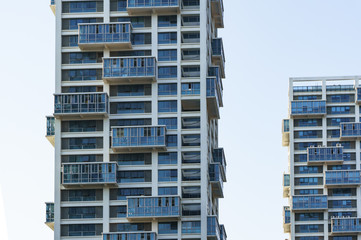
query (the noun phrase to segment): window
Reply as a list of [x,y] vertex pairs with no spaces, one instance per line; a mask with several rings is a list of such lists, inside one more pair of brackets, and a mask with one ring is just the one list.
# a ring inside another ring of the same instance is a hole
[[177,152],[165,152],[163,153],[158,153],[158,164],[160,165],[164,165],[177,164]]
[[151,103],[149,102],[119,102],[111,104],[111,113],[114,114],[119,114],[138,113],[151,113]]
[[158,61],[177,61],[177,50],[175,49],[171,49],[173,50],[159,50],[158,53]]
[[110,192],[110,200],[126,200],[126,197],[129,196],[151,196],[152,192],[152,189],[150,188],[120,188],[118,189],[111,189]]
[[178,171],[179,170],[175,169],[173,170],[159,170],[158,173],[158,181],[161,182],[173,182],[177,181]]
[[147,84],[148,85],[125,85],[111,86],[110,89],[110,96],[150,96],[151,94],[151,85]]
[[152,163],[151,153],[132,153],[130,154],[114,154],[110,155],[110,156],[111,161],[115,161],[119,164],[118,165],[124,166],[122,165],[151,165]]
[[62,5],[62,13],[72,13],[91,12],[103,12],[103,1],[84,1],[80,2],[63,2]]
[[183,204],[182,207],[182,216],[197,216],[201,215],[201,204]]
[[182,43],[199,43],[200,41],[200,33],[198,32],[190,32],[188,33],[182,33]]
[[187,67],[182,67],[182,77],[196,78],[200,77],[200,67],[198,66],[185,66]]
[[184,9],[199,9],[200,5],[200,0],[182,0],[183,2],[182,6],[183,6]]
[[177,32],[168,32],[164,33],[158,33],[158,44],[176,44],[177,42]]
[[170,16],[158,16],[158,27],[176,27],[177,25],[177,15],[174,15]]
[[158,84],[158,95],[160,96],[164,96],[177,95],[177,84],[175,83],[172,83],[168,84]]
[[114,126],[142,126],[151,125],[151,119],[113,119],[109,121],[111,122],[110,123],[111,127]]
[[158,67],[158,78],[162,79],[169,78],[177,78],[177,67],[175,66],[171,66],[167,67]]
[[185,15],[183,16],[182,17],[182,26],[199,26],[200,24],[200,19],[199,15]]
[[110,227],[110,232],[127,232],[150,231],[152,230],[151,225],[151,223],[119,223],[117,224],[111,224]]
[[182,234],[200,234],[201,232],[201,222],[199,221],[185,221],[187,222],[182,222]]
[[151,182],[151,171],[119,171],[117,175],[117,179],[118,183],[126,183],[143,182]]
[[138,28],[151,27],[151,17],[149,16],[141,16],[137,17],[120,17],[110,18],[111,22],[131,22],[133,28]]
[[110,206],[110,218],[125,218],[127,215],[127,206]]
[[61,201],[67,202],[67,201],[71,202],[76,201],[87,201],[85,202],[92,201],[99,201],[103,200],[103,190],[101,189],[93,190],[95,189],[80,189],[78,190],[62,190],[61,193]]
[[142,45],[149,44],[153,43],[151,41],[151,33],[133,33],[132,36],[132,45]]
[[127,7],[127,0],[111,0],[110,3],[110,11],[120,11],[125,12]]
[[201,196],[201,187],[199,186],[192,186],[190,187],[182,187],[182,198],[200,198]]
[[177,234],[178,232],[178,222],[159,222],[158,225],[158,234]]
[[182,88],[181,94],[184,95],[199,95],[200,93],[200,83],[182,83],[182,87],[181,90]]
[[77,47],[78,45],[78,36],[62,36],[62,47]]
[[100,69],[85,69],[81,70],[62,70],[62,81],[81,81],[100,80],[102,77],[102,70]]
[[323,178],[321,177],[322,178],[312,177],[306,177],[302,178],[295,178],[295,184],[296,186],[300,186],[317,185],[322,185],[323,183]]
[[185,49],[183,50],[182,51],[182,60],[189,60],[191,61],[196,60],[200,60],[200,50],[198,49]]
[[169,147],[177,147],[177,135],[166,135],[166,146]]
[[61,225],[61,236],[100,236],[102,232],[102,225],[100,224],[70,224],[68,225]]
[[327,114],[351,114],[355,113],[355,107],[347,106],[338,106],[336,107],[327,107]]
[[177,112],[177,101],[175,100],[171,100],[173,101],[159,101],[158,104],[158,111],[159,113],[170,112]]
[[101,138],[63,138],[62,141],[62,149],[99,149],[103,147],[103,139]]
[[103,160],[103,155],[62,155],[61,161],[63,162],[61,163],[68,163],[85,162],[102,162]]
[[103,131],[103,121],[89,120],[85,120],[81,121],[63,121],[62,124],[61,129],[62,127],[62,132],[88,132]]
[[62,208],[62,212],[61,217],[63,219],[85,219],[102,218],[102,207],[97,207],[98,208],[97,210],[98,214],[96,214],[96,207],[71,207],[69,208]]
[[69,19],[63,19],[62,22],[62,30],[78,30],[78,24],[83,23],[99,23],[103,22],[103,18],[73,18]]
[[158,125],[166,125],[167,129],[168,130],[177,129],[177,118],[159,118],[158,121]]
[[182,163],[185,164],[189,164],[200,163],[200,152],[182,152]]
[[182,118],[182,129],[199,129],[200,127],[200,117],[196,117],[192,118]]
[[79,52],[75,53],[63,53],[62,56],[62,64],[80,64],[97,63],[101,63],[102,61],[103,53],[101,52]]
[[158,190],[158,194],[159,196],[170,195],[178,195],[178,188],[176,187],[159,187]]
[[200,176],[200,171],[201,173],[200,169],[185,169],[187,170],[182,170],[182,181],[200,181],[201,177]]
[[200,135],[182,135],[182,146],[186,146],[184,147],[191,146],[200,146]]

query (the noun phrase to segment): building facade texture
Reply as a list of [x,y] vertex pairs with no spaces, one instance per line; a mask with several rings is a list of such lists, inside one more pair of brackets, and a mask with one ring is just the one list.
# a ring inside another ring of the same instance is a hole
[[218,29],[223,27],[223,0],[51,0],[51,6],[56,18],[56,55],[54,115],[47,117],[47,138],[55,148],[55,189],[54,202],[46,204],[46,224],[54,230],[54,239],[153,240],[159,239],[168,240],[204,240],[208,239],[223,240],[227,238],[224,226],[219,223],[219,199],[223,197],[223,184],[226,180],[226,163],[224,151],[218,144],[218,124],[223,91],[222,80],[225,76],[225,59],[222,39],[218,35]]
[[289,199],[289,205],[283,208],[283,220],[284,232],[290,234],[290,240],[361,240],[361,193],[360,189],[361,181],[360,159],[361,121],[360,109],[361,105],[361,87],[359,83],[360,76],[345,77],[299,78],[291,78],[289,84],[289,118],[283,120],[282,133],[282,145],[288,147],[289,165],[289,172],[283,175],[283,196]]

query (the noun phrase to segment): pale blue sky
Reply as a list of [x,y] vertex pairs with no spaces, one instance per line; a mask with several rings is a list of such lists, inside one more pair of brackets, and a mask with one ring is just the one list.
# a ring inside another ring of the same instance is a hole
[[[295,76],[324,76],[361,74],[361,47],[360,14],[361,4],[359,0],[225,0],[225,29],[220,31],[220,36],[224,38],[227,64],[227,77],[224,81],[224,107],[220,124],[220,144],[225,148],[228,165],[228,182],[225,186],[225,199],[221,200],[221,222],[225,224],[230,240],[247,239],[286,239],[282,227],[282,206],[288,202],[282,198],[282,174],[287,168],[287,150],[281,147],[281,119],[287,115],[288,78]],[[45,208],[44,201],[53,201],[53,148],[45,138],[45,116],[53,112],[54,72],[54,17],[46,0],[36,1],[19,0],[15,1],[3,1],[0,12],[1,39],[0,37],[1,54],[0,67],[2,88],[0,98],[2,113],[0,128],[0,148],[1,152],[0,169],[0,185],[2,186],[6,212],[9,240],[28,239],[47,240],[52,239],[52,231],[45,226]]]

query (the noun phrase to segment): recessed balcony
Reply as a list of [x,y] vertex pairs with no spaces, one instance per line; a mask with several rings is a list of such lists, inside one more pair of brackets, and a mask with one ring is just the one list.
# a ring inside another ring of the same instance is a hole
[[289,131],[290,133],[289,124],[289,119],[283,119],[282,124],[282,146],[289,146]]
[[207,108],[209,116],[212,119],[220,119],[220,112],[219,108],[221,107],[222,97],[223,91],[221,87],[221,83],[218,81],[220,80],[215,77],[208,77],[207,80]]
[[216,65],[220,67],[220,73],[222,78],[225,78],[225,57],[222,38],[215,38],[217,39],[212,39],[212,45],[211,43],[212,51],[212,61],[213,65]]
[[356,234],[361,232],[361,218],[348,217],[346,218],[332,218],[331,221],[331,233],[334,234]]
[[326,115],[326,101],[324,100],[310,100],[306,101],[292,101],[291,104],[291,116],[294,118],[317,117],[315,116],[322,117]]
[[143,1],[135,0],[128,0],[127,10],[129,15],[137,15],[148,14],[157,13],[155,14],[164,13],[178,13],[180,10],[180,5],[179,0],[141,0]]
[[55,0],[51,0],[50,3],[50,7],[54,15],[56,15],[56,7]]
[[50,228],[53,230],[54,230],[54,203],[45,203],[46,205],[46,219],[45,224]]
[[208,216],[207,219],[207,239],[210,240],[220,240],[221,233],[220,228],[219,222],[218,221],[218,217],[216,216]]
[[212,17],[214,18],[215,22],[215,27],[218,28],[224,28],[224,11],[223,0],[211,0]]
[[47,119],[46,124],[47,124],[46,131],[46,137],[49,142],[54,146],[55,146],[55,118],[51,116],[47,116],[46,119]]
[[220,163],[211,163],[209,166],[209,174],[210,182],[212,189],[212,193],[214,198],[224,198],[223,187],[224,178],[222,175],[222,167]]
[[327,164],[339,164],[343,162],[343,148],[340,144],[339,146],[333,147],[318,146],[318,147],[312,147],[307,148],[307,161],[308,165],[324,163]]
[[356,88],[356,104],[361,104],[361,87],[357,87],[359,88]]
[[284,233],[290,233],[291,223],[291,216],[290,207],[288,206],[284,206],[283,209],[283,223]]
[[103,58],[103,80],[111,84],[114,83],[152,83],[156,81],[157,77],[157,63],[155,57],[113,57],[109,58]]
[[108,116],[109,102],[107,93],[65,93],[61,94],[54,94],[55,98],[54,109],[55,107],[54,114],[55,118],[73,118],[77,119],[98,117],[103,118]]
[[157,234],[154,232],[113,232],[111,233],[103,233],[103,240],[124,240],[122,239],[136,240],[140,239],[145,240],[157,240]]
[[284,198],[288,198],[290,195],[290,174],[288,174],[284,173],[283,176],[283,196]]
[[159,197],[128,197],[127,200],[128,201],[127,208],[127,219],[132,221],[133,220],[139,220],[160,219],[158,218],[165,219],[177,219],[181,217],[181,200],[179,196],[163,196]]
[[361,123],[341,123],[340,126],[340,139],[345,140],[352,140],[361,139]]
[[306,211],[325,210],[328,208],[327,195],[306,195],[304,196],[293,196],[292,199],[292,210],[295,211]]
[[117,169],[118,165],[114,162],[102,162],[98,163],[64,163],[62,169],[63,167],[62,176],[62,185],[69,188],[72,187],[84,187],[91,186],[89,187],[100,186],[117,186]]
[[326,171],[325,174],[325,186],[328,187],[342,187],[357,186],[361,185],[361,170],[337,170],[335,171]]
[[131,127],[112,127],[112,147],[113,151],[120,152],[142,151],[157,150],[166,151],[166,126],[133,126]]
[[124,23],[98,23],[82,24],[78,24],[79,31],[78,44],[79,48],[83,50],[102,50],[106,49],[115,50],[127,50],[132,49],[131,39],[132,27],[131,23]]

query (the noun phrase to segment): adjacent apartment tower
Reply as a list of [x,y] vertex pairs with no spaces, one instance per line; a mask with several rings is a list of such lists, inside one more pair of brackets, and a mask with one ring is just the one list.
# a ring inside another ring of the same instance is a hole
[[360,76],[352,76],[350,77],[291,78],[289,84],[289,118],[283,120],[282,133],[282,146],[288,146],[289,172],[284,174],[283,189],[283,196],[289,199],[289,206],[284,206],[284,232],[290,234],[290,240],[361,240],[361,193],[360,189],[361,181],[360,159],[361,123],[361,87],[359,83]]
[[47,137],[55,148],[55,188],[54,203],[47,203],[47,215],[46,224],[54,230],[54,239],[128,240],[226,240],[225,226],[219,224],[219,199],[223,197],[223,184],[226,180],[226,161],[224,151],[218,144],[218,123],[222,101],[222,80],[225,76],[225,59],[222,40],[218,35],[218,29],[223,27],[223,0],[53,0],[50,5],[56,17],[56,56],[54,114],[47,118]]

